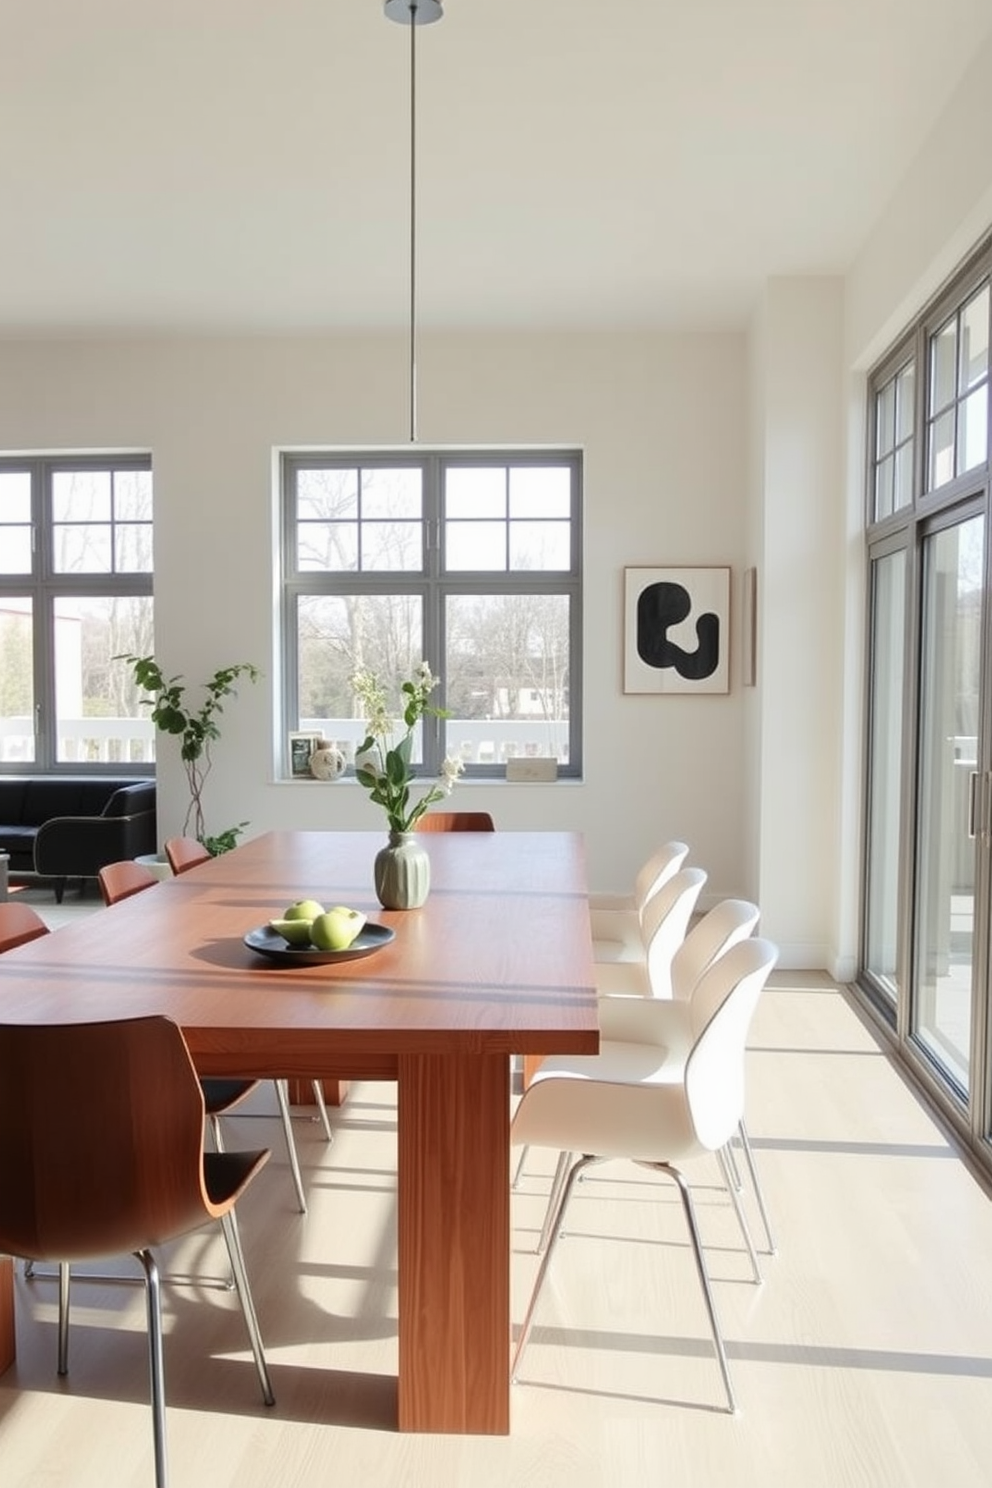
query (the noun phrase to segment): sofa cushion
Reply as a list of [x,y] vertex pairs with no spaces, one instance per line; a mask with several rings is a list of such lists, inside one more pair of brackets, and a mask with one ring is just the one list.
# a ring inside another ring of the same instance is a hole
[[0,823],[0,852],[8,853],[12,858],[20,859],[26,857],[30,860],[33,856],[33,846],[37,829],[32,827]]
[[74,777],[30,777],[25,780],[20,820],[22,825],[39,826],[47,820],[55,816],[80,814],[81,782]]
[[21,821],[26,779],[9,777],[0,780],[0,824],[20,825]]
[[[73,816],[100,816],[114,792],[133,783],[116,777],[29,776],[18,782],[23,790],[21,810],[17,820],[19,824],[37,827],[54,817]],[[0,807],[0,822],[10,821]]]

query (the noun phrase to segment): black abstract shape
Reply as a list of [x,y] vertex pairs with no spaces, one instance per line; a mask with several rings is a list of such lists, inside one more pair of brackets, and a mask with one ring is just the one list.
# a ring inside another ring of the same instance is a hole
[[668,640],[668,629],[687,620],[692,606],[691,596],[683,585],[670,582],[656,582],[645,587],[637,597],[636,642],[638,655],[646,665],[659,669],[674,668],[680,677],[688,681],[700,681],[712,675],[719,664],[719,616],[711,612],[702,613],[696,621],[697,649],[691,652]]

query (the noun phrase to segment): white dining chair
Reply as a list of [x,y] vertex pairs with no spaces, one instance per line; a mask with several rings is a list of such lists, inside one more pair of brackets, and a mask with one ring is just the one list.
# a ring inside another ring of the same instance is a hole
[[[675,872],[650,899],[646,906],[643,932],[645,943],[645,960],[597,964],[594,968],[594,982],[601,1001],[608,996],[632,996],[644,998],[652,996],[654,984],[662,988],[662,995],[669,995],[672,959],[685,938],[690,920],[707,877],[705,870],[691,866]],[[525,1144],[521,1149],[510,1187],[518,1187],[528,1155]],[[562,1174],[562,1166],[560,1162],[557,1177]]]
[[671,967],[675,955],[684,942],[701,891],[707,880],[706,870],[698,867],[681,868],[669,878],[645,906],[642,926],[643,958],[639,961],[601,963],[594,965],[594,982],[600,994],[618,993],[626,995],[671,996]]
[[[624,1158],[671,1177],[678,1188],[730,1412],[737,1408],[684,1163],[707,1152],[717,1154],[730,1142],[743,1112],[746,1037],[760,994],[777,957],[777,948],[765,939],[748,938],[733,946],[704,972],[688,1004],[693,1038],[687,1055],[669,1049],[654,1024],[666,1011],[666,1003],[652,999],[619,999],[631,1020],[626,1041],[603,1040],[599,1055],[548,1057],[519,1102],[510,1131],[513,1145],[545,1146],[580,1155],[571,1166],[557,1196],[551,1230],[517,1342],[511,1374],[516,1381],[543,1286],[577,1179],[594,1163]],[[757,1280],[760,1275],[740,1201],[731,1184],[729,1191]]]
[[610,907],[598,904],[595,897],[590,897],[590,920],[594,961],[642,961],[644,954],[642,927],[643,912],[648,902],[683,865],[689,851],[688,845],[681,840],[668,841],[642,865],[635,878],[632,895],[628,903]]
[[[728,899],[713,907],[688,934],[672,960],[671,998],[657,999],[659,1010],[651,1013],[649,1027],[668,1048],[672,1059],[687,1058],[693,1039],[693,1025],[688,1003],[702,974],[732,946],[753,933],[760,919],[759,907],[745,900]],[[636,1005],[641,999],[637,996],[605,995],[599,1001],[599,1017],[602,1040],[609,1042],[639,1041],[643,1024]],[[742,1151],[764,1233],[766,1254],[776,1255],[777,1247],[743,1113],[735,1137]],[[572,1154],[561,1154],[549,1197],[548,1207],[538,1246],[539,1252],[546,1245],[555,1200]],[[741,1193],[743,1188],[732,1141],[722,1155],[723,1177]]]
[[[705,970],[734,944],[755,932],[760,918],[759,906],[745,900],[732,898],[719,902],[688,933],[672,959],[670,986],[661,990],[670,992],[669,1011],[659,1016],[658,1022],[670,1046],[687,1051],[691,1044],[690,1019],[684,1006]],[[745,1120],[743,1114],[736,1135],[750,1179],[765,1238],[765,1249],[770,1256],[778,1252]],[[623,1011],[606,1006],[610,999],[606,997],[600,1004],[600,1029],[606,1037],[624,1037],[617,1025]],[[732,1142],[726,1150],[726,1177],[741,1193],[742,1185]]]

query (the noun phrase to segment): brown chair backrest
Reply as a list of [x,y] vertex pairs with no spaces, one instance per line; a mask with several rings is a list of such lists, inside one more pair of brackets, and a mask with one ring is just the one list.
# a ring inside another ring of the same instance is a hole
[[0,952],[6,951],[35,939],[50,932],[48,927],[38,914],[28,905],[13,901],[0,903]]
[[168,1018],[153,1016],[109,1022],[62,1025],[0,1025],[0,1252],[41,1260],[69,1261],[134,1251],[185,1233],[215,1216],[203,1186],[202,1156],[204,1107],[199,1083],[179,1027]]
[[121,860],[101,867],[98,871],[98,880],[104,903],[108,906],[150,887],[154,886],[158,881],[155,874],[144,865],[133,860]]
[[477,811],[433,812],[429,811],[422,816],[416,825],[416,830],[422,832],[466,831],[481,832],[490,832],[495,830],[493,818],[488,812]]
[[165,843],[165,852],[174,874],[179,874],[208,860],[212,856],[197,839],[185,835],[168,839]]

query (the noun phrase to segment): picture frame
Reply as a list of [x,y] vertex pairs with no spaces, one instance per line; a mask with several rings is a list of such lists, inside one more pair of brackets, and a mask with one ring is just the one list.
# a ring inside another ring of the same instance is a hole
[[757,572],[755,567],[750,567],[745,570],[743,578],[742,607],[742,680],[745,687],[754,687],[756,683],[757,645]]
[[313,778],[309,763],[311,756],[323,741],[322,736],[303,731],[293,731],[288,734],[288,749],[291,778]]
[[627,567],[624,571],[624,666],[623,689],[625,694],[716,694],[729,692],[729,651],[730,567]]

